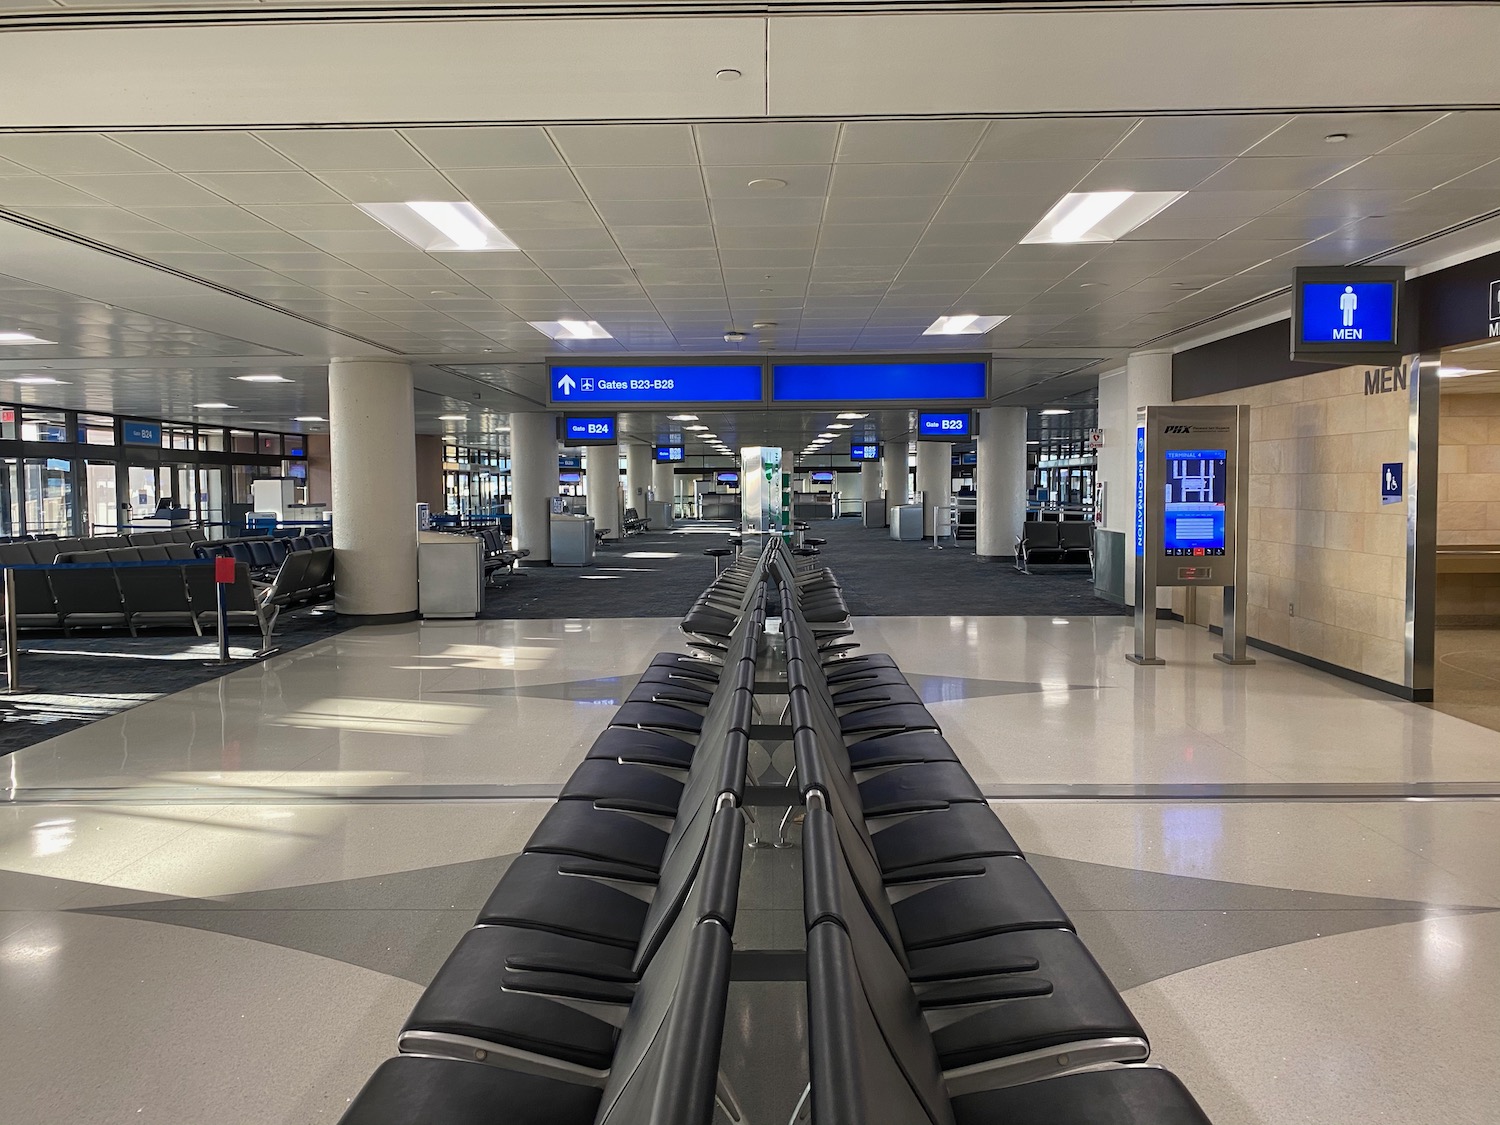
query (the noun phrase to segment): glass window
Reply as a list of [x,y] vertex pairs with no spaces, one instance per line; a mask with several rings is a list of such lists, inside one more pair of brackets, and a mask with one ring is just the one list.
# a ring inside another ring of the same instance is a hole
[[257,452],[263,455],[280,457],[282,453],[282,442],[279,434],[267,434],[263,433],[258,435],[258,443]]
[[[254,434],[248,431],[230,430],[231,451],[235,453],[252,454],[256,452],[256,443]],[[248,497],[242,502],[236,493],[236,502],[248,503]]]
[[305,438],[301,435],[284,435],[283,447],[285,456],[290,457],[301,458],[306,456],[306,449]]
[[82,444],[112,446],[116,444],[115,422],[113,418],[105,415],[78,414],[77,419],[78,442]]
[[129,466],[128,471],[128,479],[130,514],[130,520],[148,518],[154,515],[158,500],[158,490],[157,485],[158,475],[156,466]]
[[[113,534],[119,518],[116,465],[112,462],[88,461],[86,465],[86,478],[84,502],[86,518],[85,530],[92,534]],[[83,428],[83,419],[80,417],[80,432]]]
[[53,533],[64,536],[73,534],[74,530],[71,480],[72,461],[50,458],[43,460],[28,460],[24,463],[25,519],[28,533]]
[[20,473],[18,461],[14,458],[6,458],[0,466],[0,534],[7,536],[17,536],[23,534],[21,519],[21,502]]
[[195,435],[193,426],[165,423],[162,426],[163,448],[182,449],[192,450],[195,446]]
[[22,411],[21,439],[25,441],[68,442],[66,413],[59,411],[38,411],[27,408]]
[[0,438],[7,440],[13,440],[17,439],[18,421],[18,409],[13,406],[6,406],[0,409]]
[[226,450],[226,438],[225,431],[220,428],[200,427],[197,432],[197,448],[202,451],[222,452]]

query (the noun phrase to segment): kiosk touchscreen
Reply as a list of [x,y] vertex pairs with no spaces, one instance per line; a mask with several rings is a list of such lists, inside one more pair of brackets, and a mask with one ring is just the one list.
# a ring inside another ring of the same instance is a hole
[[1226,552],[1227,450],[1170,449],[1165,451],[1165,490],[1163,514],[1163,551],[1169,557],[1222,557]]

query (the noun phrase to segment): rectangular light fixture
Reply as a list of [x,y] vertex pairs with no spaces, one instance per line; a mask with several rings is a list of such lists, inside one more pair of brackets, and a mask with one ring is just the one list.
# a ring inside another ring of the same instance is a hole
[[281,375],[277,374],[252,374],[233,377],[238,381],[266,383],[286,383],[292,381]]
[[972,314],[940,316],[922,333],[926,335],[954,335],[987,333],[1006,320],[1008,316],[983,316]]
[[447,414],[438,416],[438,420],[449,422],[468,422],[468,416],[463,414]]
[[681,422],[697,421],[699,416],[692,414],[681,414],[669,416],[669,420]]
[[1057,408],[1041,409],[1040,414],[1044,416],[1060,416],[1067,415],[1071,413],[1070,409]]
[[1051,243],[1090,243],[1115,241],[1160,213],[1188,193],[1164,191],[1145,192],[1110,191],[1100,192],[1069,193],[1061,198],[1020,242],[1024,244]]
[[596,321],[559,320],[544,322],[529,322],[531,326],[554,340],[562,341],[596,339],[612,339],[611,334]]
[[54,343],[54,341],[46,340],[29,333],[20,331],[0,331],[0,345],[16,345],[47,344]]
[[320,416],[297,416],[292,419],[296,422],[307,423],[326,422],[327,418]]
[[3,381],[15,384],[28,385],[57,385],[64,382],[54,377],[38,375],[21,375],[7,378]]
[[230,404],[222,402],[193,403],[194,409],[232,410],[236,408]]
[[408,242],[427,253],[456,252],[518,251],[519,247],[475,206],[467,202],[412,201],[401,203],[356,204],[359,209]]
[[837,415],[840,420],[846,420],[863,419],[869,417],[868,413],[849,412],[845,412]]

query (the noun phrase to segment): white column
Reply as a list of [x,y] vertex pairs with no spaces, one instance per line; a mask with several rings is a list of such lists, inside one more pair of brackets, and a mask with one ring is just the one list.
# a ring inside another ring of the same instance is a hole
[[863,462],[860,469],[860,486],[862,502],[873,502],[881,499],[881,465],[877,462]]
[[1139,406],[1168,404],[1172,401],[1171,352],[1160,351],[1130,354],[1125,370],[1101,377],[1099,387],[1099,426],[1103,433],[1103,446],[1098,455],[1098,480],[1105,485],[1104,530],[1123,534],[1125,538],[1124,596],[1127,604],[1134,604],[1135,568],[1134,522],[1136,477],[1135,437],[1136,411]]
[[620,482],[618,445],[585,447],[583,464],[585,475],[587,514],[594,519],[596,531],[607,531],[606,540],[616,540],[621,537],[619,496]]
[[933,535],[936,508],[948,505],[951,488],[951,467],[952,443],[919,441],[917,445],[916,464],[916,489],[924,494],[923,505],[923,535],[929,537]]
[[512,413],[511,418],[511,502],[513,546],[532,552],[520,565],[550,565],[550,498],[558,493],[558,462],[557,415],[550,413]]
[[670,463],[653,463],[652,476],[652,482],[656,501],[670,503],[674,500],[675,478],[674,465]]
[[632,442],[626,446],[626,483],[625,506],[634,509],[644,518],[646,514],[647,490],[652,486],[653,446]]
[[1027,415],[1026,408],[1013,407],[978,410],[978,432],[976,442],[976,554],[981,557],[1014,558],[1015,542],[1025,518],[1026,487]]
[[887,508],[905,504],[909,496],[909,459],[908,442],[904,440],[891,440],[884,444],[881,465],[883,487],[886,494]]
[[417,612],[416,473],[413,386],[410,364],[396,359],[334,359],[329,365],[329,409],[331,440],[331,492],[337,577],[335,607],[339,614],[368,618],[410,619]]

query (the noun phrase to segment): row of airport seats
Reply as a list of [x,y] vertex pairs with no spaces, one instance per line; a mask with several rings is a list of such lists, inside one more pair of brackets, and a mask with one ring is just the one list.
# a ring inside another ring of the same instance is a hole
[[813,569],[797,567],[783,551],[775,570],[785,641],[797,784],[806,807],[803,831],[810,1082],[799,1117],[828,1125],[1208,1125],[1208,1119],[1178,1078],[1144,1063],[1150,1053],[1146,1034],[942,735],[939,726],[889,655],[847,655],[847,643],[817,632],[798,607],[832,586]]
[[199,558],[230,557],[245,564],[255,578],[269,581],[293,552],[333,547],[331,533],[318,532],[299,536],[252,536],[201,542],[196,549]]
[[398,1055],[380,1066],[348,1108],[340,1125],[710,1125],[716,1104],[734,1105],[719,1072],[745,826],[739,808],[745,788],[756,654],[766,615],[765,567],[757,562],[718,577],[707,600],[743,608],[722,637],[718,658],[659,653],[619,709],[417,1003],[398,1038]]
[[511,549],[508,543],[508,536],[497,526],[471,529],[466,533],[480,539],[484,545],[484,574],[487,582],[492,582],[496,576],[502,573],[513,573],[517,563],[530,554],[530,549]]
[[1071,563],[1093,563],[1093,523],[1085,521],[1040,521],[1026,520],[1016,542],[1016,569],[1026,573],[1032,562]]

